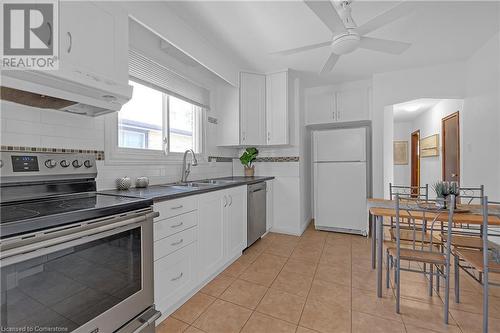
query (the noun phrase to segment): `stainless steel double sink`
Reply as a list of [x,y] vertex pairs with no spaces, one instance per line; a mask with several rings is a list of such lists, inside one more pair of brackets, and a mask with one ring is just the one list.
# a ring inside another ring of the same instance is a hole
[[167,187],[180,190],[191,191],[209,187],[213,187],[222,186],[236,182],[235,180],[219,179],[208,179],[204,180],[200,180],[187,182],[181,182],[170,184],[160,185],[158,186]]

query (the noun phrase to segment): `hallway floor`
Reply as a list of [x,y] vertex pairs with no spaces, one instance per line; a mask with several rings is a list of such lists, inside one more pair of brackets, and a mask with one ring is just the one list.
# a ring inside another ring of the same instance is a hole
[[[464,274],[461,278],[461,304],[455,304],[453,294],[450,299],[450,325],[443,324],[443,300],[436,292],[432,298],[428,294],[428,281],[420,274],[402,272],[402,301],[400,316],[395,311],[395,300],[392,288],[384,290],[384,298],[376,298],[376,275],[370,264],[370,240],[365,237],[317,231],[310,226],[301,237],[271,233],[253,245],[237,260],[157,327],[156,333],[187,332],[225,333],[236,332],[302,333],[359,332],[406,332],[410,333],[425,332],[482,332],[482,306],[480,285]],[[491,288],[490,307],[490,332],[500,332],[500,288]]]

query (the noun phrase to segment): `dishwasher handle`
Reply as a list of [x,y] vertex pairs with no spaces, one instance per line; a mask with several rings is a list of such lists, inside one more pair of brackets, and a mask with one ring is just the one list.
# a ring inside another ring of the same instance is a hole
[[248,193],[250,194],[264,190],[266,190],[267,184],[266,186],[266,182],[263,182],[259,183],[248,185]]

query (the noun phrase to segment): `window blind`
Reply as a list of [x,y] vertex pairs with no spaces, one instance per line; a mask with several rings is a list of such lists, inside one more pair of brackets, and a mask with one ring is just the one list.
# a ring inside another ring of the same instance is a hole
[[209,90],[199,86],[187,79],[156,62],[141,54],[135,50],[129,48],[129,73],[131,77],[138,80],[142,84],[146,85],[201,107],[209,109]]

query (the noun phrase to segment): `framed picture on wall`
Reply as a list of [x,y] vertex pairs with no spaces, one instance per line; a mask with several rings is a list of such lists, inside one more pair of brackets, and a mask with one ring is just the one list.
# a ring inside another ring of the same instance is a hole
[[393,155],[394,164],[397,165],[408,165],[409,161],[408,156],[408,141],[394,141],[393,148]]
[[423,157],[428,157],[439,156],[439,136],[440,135],[436,134],[424,138],[420,140],[420,156]]

